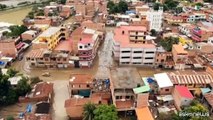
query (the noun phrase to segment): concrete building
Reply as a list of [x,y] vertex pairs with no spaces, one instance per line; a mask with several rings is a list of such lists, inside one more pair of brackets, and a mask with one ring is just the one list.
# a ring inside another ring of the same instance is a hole
[[168,94],[172,94],[171,93],[173,89],[173,84],[170,79],[168,75],[166,74],[168,73],[157,73],[159,74],[154,74],[154,77],[158,85],[158,89],[159,87],[158,92],[158,93],[162,95]]
[[111,96],[110,91],[110,83],[109,79],[103,80],[98,79],[98,80],[93,78],[91,75],[83,74],[73,74],[70,79],[68,88],[70,93],[70,98],[65,101],[65,107],[67,115],[72,119],[78,119],[78,120],[82,119],[83,115],[83,107],[85,104],[90,102],[96,105],[104,104],[108,104],[110,101]]
[[181,110],[181,106],[189,106],[192,101],[194,98],[192,94],[190,92],[187,87],[183,86],[175,86],[174,91],[173,89],[172,96],[173,96],[175,105],[178,110]]
[[[71,37],[73,52],[74,56],[77,56],[79,59],[77,63],[76,62],[76,66],[81,67],[91,67],[93,63],[93,61],[96,56],[98,48],[101,42],[104,38],[104,32],[93,29],[89,29],[92,28],[94,28],[93,27],[97,29],[97,28],[98,27],[92,24],[89,24],[88,27],[80,27],[73,31],[71,35]],[[98,29],[102,30],[104,28],[98,28]],[[85,22],[85,26],[87,25]]]
[[27,103],[30,102],[40,102],[44,101],[48,102],[52,102],[54,92],[53,87],[53,83],[45,82],[40,82],[36,84],[30,93],[29,92],[26,96],[22,97],[24,96],[19,97],[19,102]]
[[67,68],[73,66],[69,63],[70,57],[69,59],[70,55],[68,52],[56,52],[43,49],[37,49],[30,51],[25,57],[26,61],[30,66],[31,67],[38,67],[55,68]]
[[205,88],[213,82],[213,79],[210,73],[206,72],[198,71],[197,72],[192,70],[186,70],[184,71],[179,71],[173,72],[169,72],[168,75],[170,79],[174,85],[183,85],[187,87],[191,92],[191,94],[192,92],[194,96],[196,94],[199,95],[200,93],[200,88]]
[[150,8],[146,5],[142,5],[144,6],[138,6],[134,9],[136,9],[136,14],[138,14],[139,15],[141,19],[147,19],[145,20],[149,21],[149,30],[154,29],[157,31],[161,31],[162,30],[163,14],[163,9],[161,6],[158,11],[156,11]]
[[33,30],[29,30],[21,34],[21,37],[23,41],[27,40],[31,41],[35,39],[38,35],[38,32]]
[[185,61],[188,57],[188,52],[184,50],[183,46],[180,44],[174,44],[172,48],[173,62],[174,60],[175,65],[175,69],[184,69],[185,67]]
[[138,95],[134,93],[133,89],[144,85],[144,84],[141,78],[136,69],[132,68],[127,68],[129,69],[123,68],[116,68],[118,69],[111,70],[110,73],[111,73],[110,77],[111,83],[111,92],[113,103],[117,109],[118,112],[132,111],[136,110],[134,109],[143,101],[137,103],[137,101]]
[[117,27],[114,31],[113,48],[113,50],[114,58],[119,61],[119,64],[122,65],[146,65],[150,66],[154,65],[156,49],[156,46],[155,46],[153,41],[147,38],[149,37],[146,36],[147,32],[146,27],[140,26],[119,26],[121,27]]
[[163,9],[161,6],[158,11],[155,11],[151,10],[146,13],[147,14],[146,21],[147,19],[150,23],[150,30],[153,29],[157,31],[161,31],[162,29],[163,15]]
[[49,28],[42,33],[32,42],[33,44],[33,49],[40,49],[40,48],[52,50],[58,45],[60,41],[65,40],[66,40],[68,36],[68,32],[66,28],[67,27],[51,27]]

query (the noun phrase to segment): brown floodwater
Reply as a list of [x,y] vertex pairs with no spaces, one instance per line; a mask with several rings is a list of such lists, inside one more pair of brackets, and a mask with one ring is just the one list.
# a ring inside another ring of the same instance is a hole
[[32,7],[30,6],[27,7],[17,8],[9,10],[4,11],[0,11],[0,22],[6,22],[14,24],[17,24],[21,25],[22,23],[22,21],[29,12],[31,11]]

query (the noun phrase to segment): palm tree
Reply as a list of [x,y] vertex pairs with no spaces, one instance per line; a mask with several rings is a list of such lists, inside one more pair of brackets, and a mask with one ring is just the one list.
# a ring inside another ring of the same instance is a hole
[[85,104],[83,108],[83,120],[93,120],[94,116],[94,115],[93,111],[97,108],[96,107],[93,103],[88,102],[90,103]]

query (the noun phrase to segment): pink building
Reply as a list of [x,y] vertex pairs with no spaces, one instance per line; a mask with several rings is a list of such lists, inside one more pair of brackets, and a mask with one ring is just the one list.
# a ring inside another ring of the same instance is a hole
[[209,22],[199,22],[197,25],[197,27],[194,27],[192,31],[192,39],[197,42],[205,41],[209,40],[207,39],[213,35],[213,24]]
[[97,31],[90,29],[86,29],[82,32],[84,32],[80,39],[78,43],[78,51],[79,61],[79,65],[82,67],[87,66],[85,67],[90,67],[92,64],[97,52],[98,46],[99,48],[100,40],[101,40],[98,33],[95,32]]
[[113,46],[113,50],[114,58],[119,61],[119,64],[122,65],[146,65],[150,66],[154,65],[155,59],[156,47],[152,39],[147,37],[147,31],[146,27],[142,26],[119,26],[121,27],[117,27],[114,31],[114,35],[113,42],[114,42]]

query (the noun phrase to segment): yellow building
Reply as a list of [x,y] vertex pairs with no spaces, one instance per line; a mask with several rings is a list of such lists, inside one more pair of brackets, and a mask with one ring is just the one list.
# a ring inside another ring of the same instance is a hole
[[59,40],[63,40],[67,39],[68,35],[68,33],[66,29],[67,28],[61,27],[51,27],[49,28],[39,35],[36,40],[33,41],[33,48],[48,48],[49,50],[53,50],[58,44],[61,41]]
[[183,35],[179,35],[179,41],[183,46],[187,44],[191,44],[192,42],[192,40],[188,38],[188,37]]

